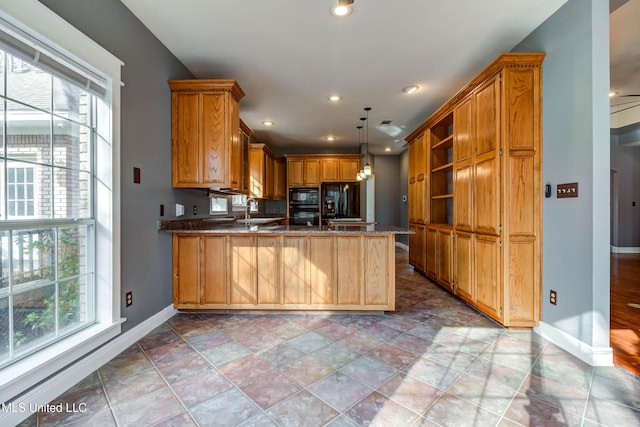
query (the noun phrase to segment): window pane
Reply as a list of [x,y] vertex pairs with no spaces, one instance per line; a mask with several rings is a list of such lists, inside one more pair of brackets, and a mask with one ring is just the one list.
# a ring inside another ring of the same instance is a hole
[[7,96],[21,102],[47,111],[51,111],[52,78],[50,74],[43,72],[38,68],[10,55],[7,55],[7,67],[6,71],[7,79]]
[[0,295],[2,295],[3,290],[7,290],[9,283],[8,284],[10,268],[9,256],[10,258],[9,252],[10,248],[9,247],[9,231],[2,231],[0,234],[0,249],[2,260],[0,266]]
[[58,246],[57,250],[58,272],[59,279],[61,279],[88,273],[87,230],[87,226],[81,226],[77,227],[60,228],[58,231]]
[[29,347],[38,345],[47,338],[55,336],[55,285],[51,284],[40,288],[30,290],[14,295],[13,300],[14,347],[17,352],[26,350]]
[[11,102],[7,102],[7,121],[6,125],[7,141],[7,157],[19,160],[26,160],[44,164],[51,164],[51,115],[17,103]]
[[102,100],[98,99],[96,102],[96,122],[95,124],[98,135],[102,137],[107,141],[111,141],[111,111],[109,105]]
[[89,309],[87,295],[87,286],[88,276],[82,276],[76,278],[60,282],[58,299],[59,311],[59,327],[64,334],[64,328],[72,328],[82,324],[92,319],[89,318]]
[[211,198],[211,213],[227,213],[228,211],[228,198],[224,197],[214,197],[216,198]]
[[54,118],[54,165],[77,169],[90,170],[90,129],[68,120]]
[[9,358],[9,345],[10,341],[9,334],[9,312],[8,297],[0,297],[0,363],[2,363]]
[[75,84],[53,77],[53,102],[54,114],[78,122],[85,124],[89,124],[88,112],[89,112],[88,104],[90,97],[86,92]]
[[[53,177],[52,167],[47,166],[11,161],[8,165],[7,171],[9,176],[14,176],[13,183],[7,183],[7,211],[8,219],[48,219],[53,217],[53,195],[52,191]],[[26,207],[30,201],[34,205],[30,212]],[[62,195],[56,194],[56,198]],[[28,181],[30,177],[33,181]]]
[[0,50],[0,95],[4,95],[4,78],[6,62],[5,52],[2,50]]
[[90,182],[91,182],[89,173],[66,169],[54,168],[54,194],[55,218],[88,218],[90,215]]
[[[0,155],[4,156],[4,100],[0,98]],[[0,88],[4,88],[4,80],[0,80]],[[0,70],[0,78],[2,78],[2,73]],[[0,89],[0,92],[2,92],[2,89]]]
[[36,285],[41,282],[50,281],[55,280],[54,264],[55,258],[55,234],[53,229],[27,229],[13,232],[11,243],[12,243],[12,268],[13,286],[19,288],[23,288],[28,285]]

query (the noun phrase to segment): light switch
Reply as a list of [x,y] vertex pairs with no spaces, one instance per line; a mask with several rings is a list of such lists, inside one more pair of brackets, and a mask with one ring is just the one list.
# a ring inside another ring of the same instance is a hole
[[176,213],[176,217],[183,216],[184,214],[184,205],[178,204],[175,205]]

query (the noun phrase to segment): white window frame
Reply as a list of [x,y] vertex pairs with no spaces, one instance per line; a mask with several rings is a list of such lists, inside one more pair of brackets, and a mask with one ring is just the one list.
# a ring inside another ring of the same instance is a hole
[[[13,403],[15,409],[22,405],[45,404],[56,395],[39,394],[44,401],[33,402],[23,393],[67,366],[79,361],[90,352],[120,334],[121,324],[125,319],[120,319],[120,243],[120,111],[121,61],[37,0],[0,0],[0,17],[26,31],[56,51],[104,77],[108,83],[106,100],[111,105],[110,144],[100,144],[96,147],[95,194],[96,205],[95,212],[96,236],[95,248],[96,304],[96,320],[95,324],[30,356],[0,370],[0,402]],[[0,424],[11,421],[26,414],[0,413]],[[52,389],[51,394],[60,392]]]
[[[35,166],[23,163],[19,166],[16,166],[16,162],[11,161],[6,163],[7,173],[7,179],[6,186],[7,190],[6,194],[7,208],[7,218],[12,218],[26,219],[35,217],[35,195],[36,191],[35,172]],[[17,171],[19,169],[23,169],[26,174],[30,169],[31,173],[31,182],[24,178],[23,182],[17,182],[9,183],[9,177],[13,171]],[[25,214],[23,215],[12,214],[9,209],[9,204],[11,201],[24,204],[25,208]],[[24,188],[24,197],[21,199],[17,198],[19,185]],[[33,196],[30,200],[27,195],[27,187],[29,184],[33,188],[32,195]],[[33,206],[33,211],[30,216],[28,213],[28,202],[31,201]],[[9,186],[14,186],[14,198],[11,198],[9,194]]]

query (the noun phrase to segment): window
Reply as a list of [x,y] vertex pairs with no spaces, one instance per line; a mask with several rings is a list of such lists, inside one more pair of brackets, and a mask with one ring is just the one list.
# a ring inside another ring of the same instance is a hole
[[34,168],[29,166],[21,167],[9,167],[7,169],[7,218],[21,218],[34,216]]
[[0,211],[4,213],[0,241],[2,252],[2,281],[0,285],[0,367],[11,363],[81,328],[93,323],[95,319],[94,263],[92,259],[95,223],[92,213],[92,198],[93,154],[97,138],[97,98],[75,84],[65,81],[0,49],[0,72],[3,78],[0,91],[4,114],[0,120],[3,131],[0,158],[0,196]]
[[213,214],[224,213],[228,213],[228,198],[226,197],[211,197],[210,201],[211,205],[211,213]]
[[[120,81],[122,62],[37,0],[22,0],[18,2],[2,2],[0,9],[0,184],[0,389],[0,401],[28,406],[29,396],[37,392],[45,403],[56,397],[58,380],[93,370],[94,366],[75,362],[117,336],[121,332],[120,241]],[[21,414],[0,412],[0,425],[14,425],[22,421]],[[33,215],[20,216],[20,207],[11,208],[10,201],[21,202],[29,215],[29,200],[33,200]]]

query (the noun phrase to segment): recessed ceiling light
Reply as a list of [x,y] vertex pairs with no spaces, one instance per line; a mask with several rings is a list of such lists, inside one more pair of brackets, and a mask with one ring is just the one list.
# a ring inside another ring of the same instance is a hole
[[391,148],[389,147],[385,147],[384,151],[386,152],[390,152],[391,150]]
[[338,95],[331,95],[329,98],[330,101],[335,102],[339,101],[342,98]]
[[338,0],[338,4],[331,9],[331,14],[337,17],[342,17],[347,16],[352,13],[352,5],[354,0]]
[[274,124],[274,122],[269,120],[262,121],[263,125],[270,127],[268,126],[273,126]]
[[334,136],[328,136],[324,138],[328,141],[335,141],[336,139],[336,137]]
[[402,89],[403,92],[407,94],[411,94],[419,90],[419,86],[415,85],[410,85],[412,86],[408,86]]

